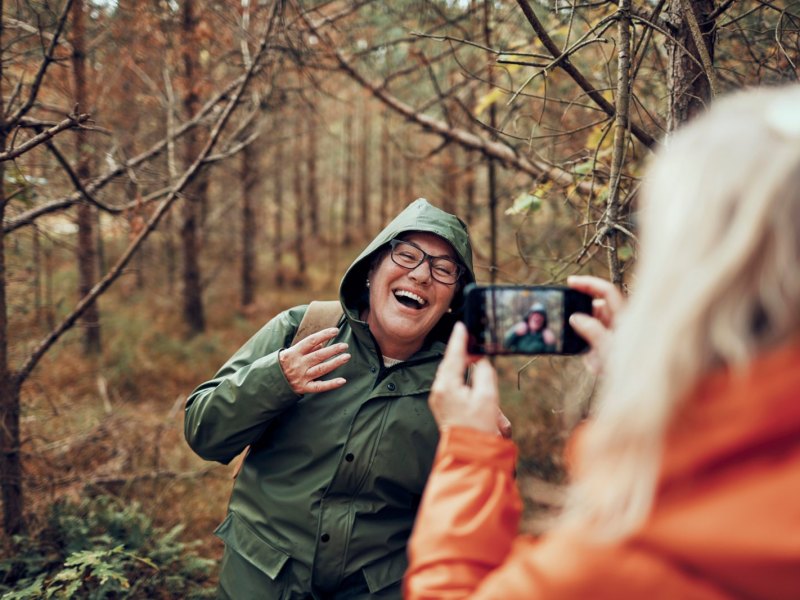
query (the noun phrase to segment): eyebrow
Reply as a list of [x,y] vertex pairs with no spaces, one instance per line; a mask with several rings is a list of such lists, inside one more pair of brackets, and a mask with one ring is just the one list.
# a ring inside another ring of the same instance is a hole
[[402,242],[410,244],[415,247],[424,252],[429,256],[433,258],[445,258],[453,261],[458,263],[458,258],[450,254],[442,255],[434,255],[429,252],[423,248],[418,244],[408,239],[398,238]]

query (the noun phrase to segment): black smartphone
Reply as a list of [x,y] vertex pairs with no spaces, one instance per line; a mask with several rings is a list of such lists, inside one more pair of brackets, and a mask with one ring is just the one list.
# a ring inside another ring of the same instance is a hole
[[563,286],[479,286],[471,283],[465,290],[465,322],[469,335],[468,351],[473,354],[494,355],[520,354],[529,355],[541,354],[560,355],[572,355],[588,350],[588,343],[569,326],[569,316],[575,312],[592,313],[592,296]]

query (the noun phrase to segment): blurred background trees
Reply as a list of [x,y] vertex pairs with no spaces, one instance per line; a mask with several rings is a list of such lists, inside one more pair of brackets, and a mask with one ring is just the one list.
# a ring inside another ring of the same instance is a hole
[[[201,464],[181,444],[182,399],[260,325],[286,306],[336,296],[339,276],[367,241],[409,201],[421,196],[462,216],[472,227],[479,281],[552,284],[577,271],[604,275],[627,287],[636,257],[636,193],[646,159],[666,135],[721,95],[745,86],[797,82],[800,53],[800,3],[789,1],[662,0],[574,3],[567,0],[437,0],[276,2],[264,0],[65,0],[2,2],[0,105],[0,217],[0,482],[6,555],[13,558],[19,535],[52,537],[52,507],[83,496],[139,501],[146,517],[185,541],[202,538],[206,557],[220,554],[209,533],[222,514],[229,487],[224,468]],[[507,361],[503,362],[506,411],[513,417],[533,524],[542,506],[557,503],[561,443],[583,412],[592,390],[570,387],[578,366],[573,360]],[[33,569],[11,559],[0,564],[0,586],[53,585],[53,565]],[[88,568],[77,580],[83,587],[98,579]]]

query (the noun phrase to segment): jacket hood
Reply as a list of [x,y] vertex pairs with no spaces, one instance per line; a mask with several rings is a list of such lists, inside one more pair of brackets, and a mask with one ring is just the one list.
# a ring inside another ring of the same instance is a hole
[[463,302],[463,289],[467,284],[475,282],[472,258],[472,249],[466,224],[459,218],[436,207],[423,198],[419,198],[411,203],[401,212],[374,238],[349,267],[342,279],[340,286],[340,299],[347,314],[352,318],[359,319],[359,312],[367,303],[366,279],[374,256],[385,247],[392,239],[406,232],[423,232],[432,233],[446,240],[453,247],[460,262],[466,269],[462,279],[460,288],[452,302],[453,313],[447,315],[441,320],[450,322],[442,324],[448,335],[454,321],[458,319]]

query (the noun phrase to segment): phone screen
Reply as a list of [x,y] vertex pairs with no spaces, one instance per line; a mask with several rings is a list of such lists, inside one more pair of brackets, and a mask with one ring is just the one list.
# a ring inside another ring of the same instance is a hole
[[465,321],[469,334],[469,352],[475,354],[497,355],[510,354],[534,355],[539,354],[566,355],[576,354],[588,350],[588,345],[569,325],[568,318],[574,312],[592,313],[592,298],[585,294],[562,286],[484,286],[470,285],[465,290],[466,302]]

